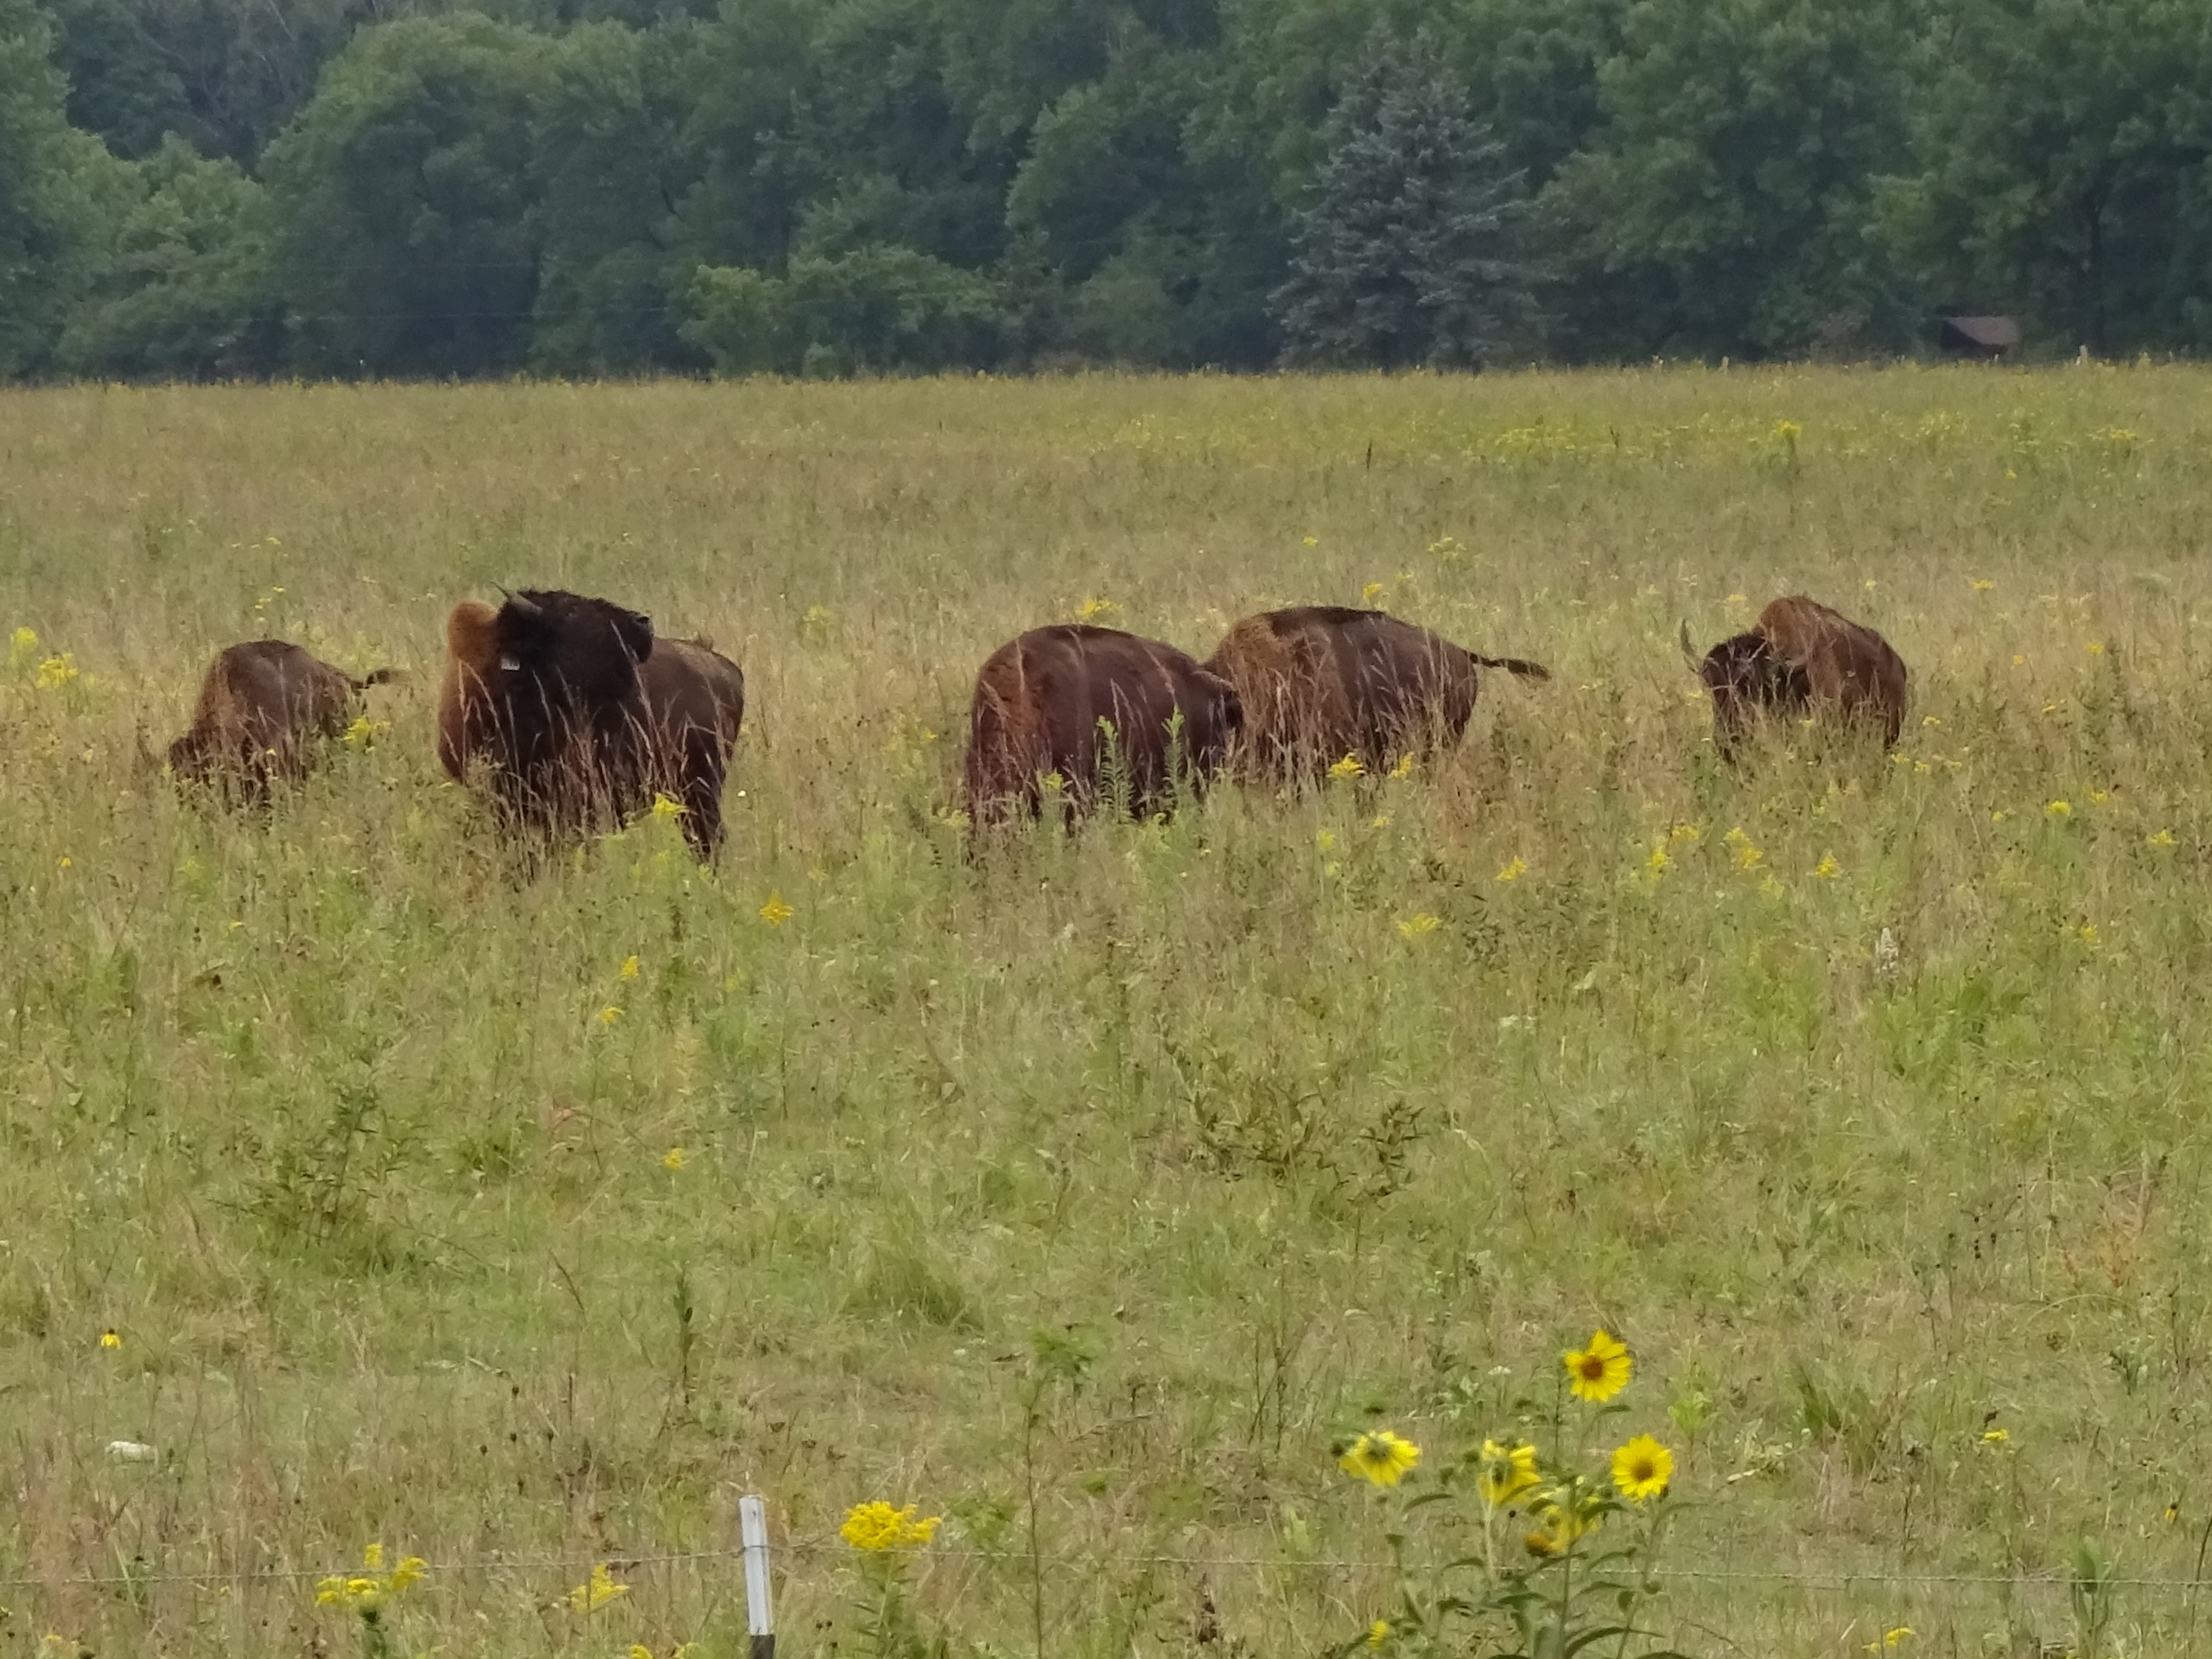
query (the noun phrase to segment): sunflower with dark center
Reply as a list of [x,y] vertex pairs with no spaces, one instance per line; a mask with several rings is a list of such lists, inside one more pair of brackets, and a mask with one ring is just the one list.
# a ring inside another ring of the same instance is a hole
[[1620,1391],[1629,1381],[1632,1365],[1628,1349],[1617,1339],[1601,1328],[1595,1330],[1586,1349],[1568,1351],[1562,1357],[1569,1375],[1571,1391],[1577,1397],[1595,1403],[1607,1401]]
[[1612,1462],[1612,1482],[1619,1493],[1632,1503],[1640,1504],[1650,1498],[1663,1496],[1671,1480],[1673,1458],[1668,1449],[1648,1433],[1632,1439],[1614,1451]]

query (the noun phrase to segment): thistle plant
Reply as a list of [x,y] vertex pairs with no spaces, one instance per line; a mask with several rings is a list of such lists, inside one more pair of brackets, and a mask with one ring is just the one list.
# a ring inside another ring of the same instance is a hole
[[897,1508],[880,1500],[854,1505],[840,1528],[840,1535],[854,1552],[860,1579],[863,1650],[878,1659],[940,1659],[947,1648],[942,1635],[925,1636],[915,1613],[907,1582],[913,1559],[929,1544],[941,1522],[941,1516],[917,1517],[914,1504]]
[[[1393,1616],[1378,1617],[1337,1653],[1376,1652],[1413,1659],[1477,1654],[1501,1659],[1565,1659],[1605,1644],[1614,1658],[1669,1659],[1639,1620],[1640,1608],[1660,1592],[1654,1571],[1668,1517],[1674,1458],[1666,1446],[1646,1432],[1604,1450],[1598,1430],[1620,1412],[1634,1364],[1627,1346],[1601,1328],[1584,1348],[1565,1351],[1548,1401],[1521,1401],[1526,1416],[1546,1415],[1547,1449],[1521,1437],[1486,1438],[1437,1463],[1424,1481],[1421,1449],[1390,1430],[1370,1431],[1339,1447],[1339,1467],[1387,1496],[1394,1509],[1384,1526],[1395,1581]],[[1415,1528],[1438,1531],[1437,1510],[1451,1513],[1480,1535],[1480,1548],[1419,1549]]]
[[421,1557],[407,1556],[387,1571],[381,1542],[372,1542],[364,1548],[362,1570],[357,1574],[325,1576],[318,1585],[316,1604],[340,1608],[354,1613],[360,1623],[364,1659],[387,1659],[396,1651],[386,1614],[389,1604],[426,1575],[427,1565]]

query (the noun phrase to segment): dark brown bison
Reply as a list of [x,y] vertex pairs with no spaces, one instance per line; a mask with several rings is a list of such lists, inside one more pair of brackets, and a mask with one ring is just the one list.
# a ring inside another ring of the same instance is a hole
[[965,761],[965,802],[971,824],[978,830],[1041,811],[1048,778],[1057,774],[1064,797],[1077,813],[1093,809],[1102,791],[1119,781],[1133,817],[1144,817],[1168,809],[1178,783],[1197,795],[1221,766],[1243,720],[1236,690],[1171,645],[1084,623],[1031,629],[995,651],[980,670],[971,704],[969,742]]
[[550,590],[515,592],[498,609],[473,599],[455,606],[446,625],[448,658],[439,709],[439,755],[443,766],[459,781],[477,768],[506,827],[544,837],[609,827],[665,793],[684,807],[683,828],[698,856],[709,857],[722,840],[721,794],[744,714],[744,680],[740,668],[702,642],[657,637],[648,617],[601,599]]
[[1350,756],[1365,770],[1387,769],[1409,753],[1426,758],[1457,744],[1476,705],[1479,668],[1502,668],[1517,676],[1547,680],[1549,670],[1530,660],[1479,656],[1422,628],[1377,611],[1309,605],[1259,614],[1235,623],[1206,666],[1236,686],[1245,708],[1244,750],[1257,770],[1285,781],[1325,770]]
[[230,645],[217,654],[204,678],[191,728],[168,747],[168,764],[179,781],[217,786],[240,801],[255,804],[266,800],[273,780],[297,781],[310,770],[319,743],[341,733],[358,710],[361,692],[392,678],[392,670],[380,670],[357,679],[295,644],[278,640],[261,640]]
[[1733,760],[1759,717],[1824,718],[1852,728],[1880,732],[1886,747],[1895,745],[1906,711],[1908,673],[1904,661],[1881,635],[1806,597],[1790,595],[1769,603],[1751,630],[1722,641],[1698,662],[1685,625],[1681,641],[1713,701],[1715,743],[1724,758]]

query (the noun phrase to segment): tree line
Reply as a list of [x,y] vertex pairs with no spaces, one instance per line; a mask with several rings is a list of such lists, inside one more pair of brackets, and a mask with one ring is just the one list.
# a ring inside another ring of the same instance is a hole
[[2194,353],[2212,343],[2212,9],[2201,0],[0,0],[0,376],[156,378],[767,371],[816,374],[1101,362],[1172,368],[1876,356],[1924,349],[1945,312],[2015,314],[2033,350]]

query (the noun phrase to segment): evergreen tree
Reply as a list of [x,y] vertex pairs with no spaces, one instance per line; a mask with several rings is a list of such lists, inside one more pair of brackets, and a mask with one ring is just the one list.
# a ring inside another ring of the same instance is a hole
[[1291,278],[1273,295],[1288,363],[1480,367],[1524,338],[1532,322],[1531,276],[1522,257],[1518,227],[1527,204],[1523,176],[1504,166],[1503,147],[1471,115],[1466,94],[1441,66],[1435,41],[1424,33],[1372,48],[1330,117],[1328,150],[1312,202],[1297,225]]

